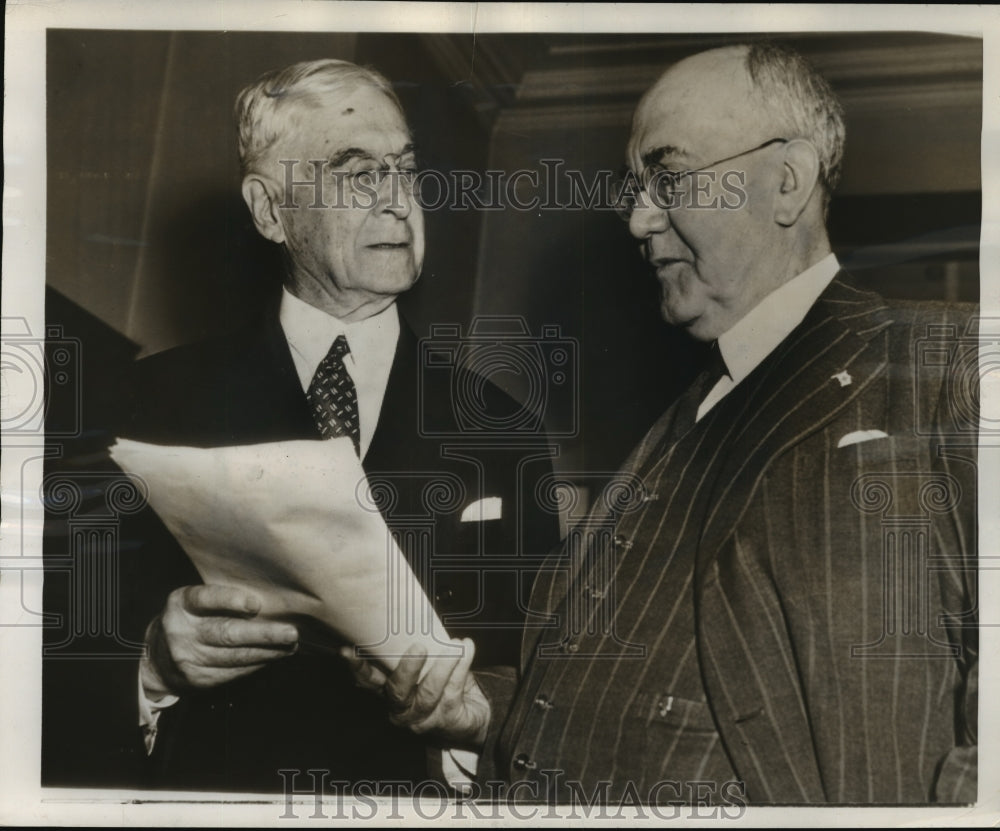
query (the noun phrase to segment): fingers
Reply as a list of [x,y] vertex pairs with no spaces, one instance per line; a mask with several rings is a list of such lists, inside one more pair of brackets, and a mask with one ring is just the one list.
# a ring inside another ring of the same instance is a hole
[[384,687],[384,692],[390,711],[394,713],[403,713],[409,708],[415,694],[421,671],[427,659],[426,648],[419,644],[414,644],[407,651],[400,660],[396,668],[389,676]]
[[459,696],[464,689],[466,677],[474,656],[474,642],[470,639],[463,639],[461,652],[457,656],[438,658],[431,662],[431,666],[426,675],[418,686],[412,705],[414,720],[419,721],[431,713],[443,698]]
[[257,668],[291,654],[291,651],[283,651],[272,649],[248,648],[242,649],[203,647],[197,653],[197,664],[202,667],[210,669],[232,669],[246,667],[253,667]]
[[286,622],[255,620],[246,620],[234,617],[208,617],[196,620],[197,640],[202,644],[209,647],[228,648],[241,651],[249,647],[256,647],[276,649],[288,649],[298,642],[298,632],[295,626]]
[[[399,726],[408,726],[415,729],[417,725],[434,726],[446,719],[445,714],[460,706],[463,699],[466,678],[474,655],[474,646],[472,640],[464,639],[461,643],[462,649],[458,655],[435,657],[427,667],[423,678],[415,686],[401,687],[387,693],[391,712],[390,721]],[[406,672],[409,677],[414,671],[414,666],[408,666]],[[423,732],[423,726],[417,732]]]
[[185,587],[172,592],[162,615],[147,630],[150,660],[156,672],[171,691],[179,692],[188,687],[209,687],[224,683],[254,671],[269,663],[292,654],[298,646],[298,630],[290,623],[255,618],[261,607],[259,596],[251,592],[230,586],[203,585]]
[[350,646],[343,646],[338,653],[347,661],[355,680],[356,685],[373,692],[380,692],[387,680],[386,675],[373,663],[357,656],[355,648]]
[[359,658],[352,647],[342,648],[340,653],[350,666],[358,685],[374,691],[381,689],[389,711],[389,722],[418,734],[433,733],[439,740],[456,742],[455,746],[465,746],[475,749],[483,747],[493,708],[470,673],[476,651],[472,639],[462,639],[460,654],[432,658],[429,664],[426,648],[414,644],[400,660],[396,668],[388,677],[371,662]]
[[193,649],[224,650],[228,649],[234,652],[233,658],[227,665],[234,665],[244,658],[249,663],[256,663],[267,651],[275,651],[285,655],[297,645],[298,632],[295,626],[287,622],[243,619],[238,617],[212,616],[201,616],[183,612],[179,614],[169,607],[162,619],[162,629],[174,655]]
[[257,671],[265,666],[267,662],[255,664],[242,664],[238,666],[224,667],[201,664],[188,664],[184,665],[183,680],[184,685],[181,691],[193,689],[210,689],[235,680]]
[[432,668],[418,689],[411,708],[403,714],[389,719],[396,724],[407,727],[415,733],[436,735],[439,739],[454,742],[455,746],[480,748],[485,740],[491,715],[491,706],[470,672],[475,650],[472,640],[462,639],[462,655],[447,659],[440,659],[440,668]]
[[235,587],[216,585],[200,585],[181,588],[171,594],[163,616],[163,624],[168,638],[181,638],[192,639],[203,645],[217,647],[289,647],[299,640],[296,626],[286,622],[253,619],[260,610],[260,599],[256,594]]
[[260,597],[251,591],[231,586],[209,585],[188,586],[178,590],[171,595],[171,601],[175,596],[187,613],[203,616],[210,615],[226,615],[238,617],[254,617],[260,610],[262,605]]
[[450,719],[449,713],[463,708],[466,691],[470,678],[469,674],[475,651],[472,639],[462,639],[462,652],[454,658],[440,659],[438,667],[432,668],[418,690],[413,706],[408,716],[407,722],[414,731],[420,733],[437,727]]
[[[417,644],[412,645],[402,657],[393,672],[388,676],[373,662],[358,657],[353,647],[343,647],[339,653],[348,663],[358,686],[376,692],[382,692],[391,713],[403,717],[401,721],[419,720],[425,717],[438,703],[447,688],[460,693],[474,655],[474,646],[471,640],[464,640],[461,651],[458,655],[429,659],[425,648]],[[462,677],[456,677],[457,671]]]
[[463,651],[454,669],[450,675],[443,693],[443,697],[458,696],[463,694],[470,681],[470,671],[475,655],[475,642],[468,638],[462,639]]

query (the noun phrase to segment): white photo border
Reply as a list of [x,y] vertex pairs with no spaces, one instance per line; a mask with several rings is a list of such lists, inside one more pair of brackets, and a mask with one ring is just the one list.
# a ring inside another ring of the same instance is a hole
[[[168,3],[79,0],[72,2],[8,2],[5,53],[3,316],[25,318],[32,332],[44,332],[46,201],[46,28],[154,29],[235,31],[535,32],[669,32],[923,31],[983,37],[984,89],[982,152],[983,211],[980,268],[982,315],[1000,317],[1000,9],[970,6],[710,5],[327,2],[172,0]],[[273,797],[40,788],[41,630],[37,626],[0,627],[0,824],[50,825],[310,825],[311,799],[303,799],[298,820],[280,819],[284,799]],[[739,822],[772,826],[905,825],[979,826],[1000,819],[1000,761],[996,752],[1000,709],[989,706],[998,688],[998,629],[985,627],[981,630],[981,680],[979,802],[974,808],[748,808]],[[38,491],[39,482],[21,483],[23,462],[42,453],[40,446],[5,442],[2,473],[3,512],[0,567],[14,557],[41,562],[41,508],[21,498]],[[981,458],[980,545],[982,557],[995,557],[1000,535],[1000,465],[985,452]],[[31,608],[41,609],[41,569],[14,580],[9,570],[0,578],[0,611],[15,610],[25,597]],[[1000,596],[1000,580],[994,570],[981,572],[980,604],[989,609]],[[405,815],[378,815],[377,824],[396,827],[428,823],[409,810]],[[1000,388],[982,388],[983,413],[1000,414]],[[468,809],[463,820],[443,816],[435,825],[471,825]],[[621,825],[618,820],[577,820],[582,826]],[[709,822],[690,816],[673,824],[705,826]],[[544,810],[538,812],[531,824],[545,824]],[[524,824],[509,814],[504,823]]]

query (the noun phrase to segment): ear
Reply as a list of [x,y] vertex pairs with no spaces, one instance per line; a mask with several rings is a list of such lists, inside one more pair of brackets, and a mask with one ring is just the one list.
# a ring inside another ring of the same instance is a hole
[[256,229],[263,237],[276,243],[284,243],[285,235],[278,206],[279,202],[278,195],[274,190],[274,184],[259,174],[250,173],[244,177],[242,184],[242,192],[243,198],[249,209]]
[[819,163],[818,153],[812,143],[801,139],[789,141],[785,148],[784,162],[780,187],[775,206],[775,221],[784,226],[791,226],[797,221],[813,196],[818,193]]

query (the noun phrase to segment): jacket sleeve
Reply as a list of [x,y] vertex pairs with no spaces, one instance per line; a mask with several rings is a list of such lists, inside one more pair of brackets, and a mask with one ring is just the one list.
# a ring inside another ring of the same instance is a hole
[[933,800],[943,803],[974,803],[977,797],[978,741],[978,612],[979,606],[977,572],[978,548],[978,431],[979,407],[978,342],[962,347],[962,336],[975,334],[975,317],[957,324],[958,346],[941,372],[941,384],[934,424],[938,431],[935,469],[954,485],[950,510],[937,514],[937,544],[946,566],[940,573],[942,602],[951,641],[957,645],[960,685],[955,691],[955,745],[939,763],[933,789]]
[[484,783],[504,778],[499,775],[499,764],[497,758],[497,745],[500,733],[509,711],[518,685],[519,674],[514,667],[501,666],[484,668],[475,672],[475,678],[491,705],[491,717],[486,740],[480,756],[476,777],[479,782]]

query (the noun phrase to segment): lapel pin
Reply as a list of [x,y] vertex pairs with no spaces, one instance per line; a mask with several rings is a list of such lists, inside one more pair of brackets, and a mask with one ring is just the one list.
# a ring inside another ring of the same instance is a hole
[[831,376],[831,379],[836,379],[842,388],[848,386],[852,383],[852,377],[847,371],[843,371]]

